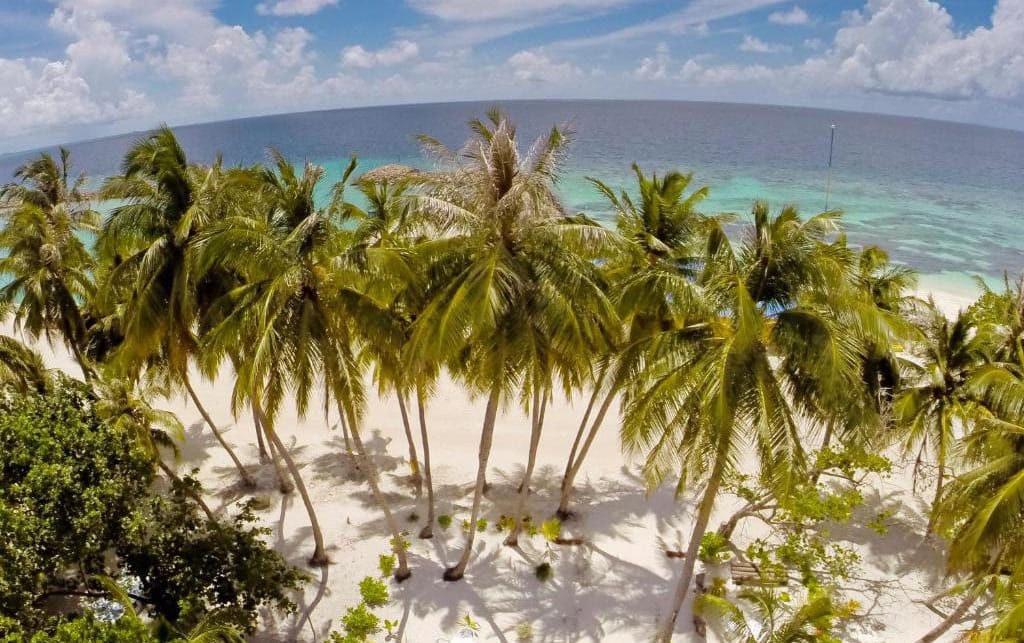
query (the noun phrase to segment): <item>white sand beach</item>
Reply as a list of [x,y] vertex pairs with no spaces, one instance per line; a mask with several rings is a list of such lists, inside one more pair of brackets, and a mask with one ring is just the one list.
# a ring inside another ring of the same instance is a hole
[[[566,533],[584,538],[584,546],[554,546],[554,579],[542,584],[532,570],[547,548],[542,538],[521,538],[521,550],[502,546],[503,536],[490,527],[477,541],[475,556],[463,581],[449,584],[441,579],[442,570],[460,555],[463,538],[460,523],[469,513],[484,403],[470,399],[458,384],[444,379],[427,409],[439,514],[450,514],[455,522],[447,530],[436,528],[432,541],[415,537],[423,521],[409,523],[412,577],[401,585],[390,582],[391,600],[380,614],[399,622],[404,641],[432,643],[452,637],[465,614],[481,624],[480,637],[486,641],[518,641],[517,626],[529,625],[535,641],[572,643],[586,641],[630,642],[650,640],[662,611],[668,609],[681,561],[665,557],[665,549],[684,549],[692,515],[692,494],[675,500],[671,486],[647,493],[634,463],[625,462],[611,413],[578,479],[577,517],[563,526]],[[320,411],[300,420],[291,407],[283,411],[277,428],[302,471],[322,522],[332,564],[322,570],[305,567],[313,546],[308,520],[297,493],[284,498],[277,490],[272,465],[260,465],[250,417],[231,417],[229,378],[216,381],[197,383],[198,394],[259,481],[255,494],[269,499],[269,508],[259,513],[274,548],[311,575],[294,618],[274,622],[270,616],[256,641],[321,641],[340,626],[340,617],[359,602],[358,580],[377,573],[378,556],[389,551],[383,519],[345,451],[334,413],[326,421]],[[886,478],[873,478],[863,511],[895,510],[885,536],[866,529],[835,526],[831,537],[852,544],[863,558],[860,577],[842,585],[862,605],[861,616],[844,636],[844,641],[911,642],[939,622],[939,616],[922,603],[944,587],[942,542],[923,540],[927,488],[912,495],[909,467],[897,462],[898,470]],[[382,483],[401,522],[415,512],[425,517],[425,502],[413,499],[401,420],[395,400],[372,398],[365,413],[364,438],[382,474]],[[193,406],[176,398],[160,406],[176,412],[189,430],[176,469],[184,473],[196,468],[207,487],[218,491],[209,504],[226,509],[246,497],[234,469]],[[560,477],[584,402],[558,399],[549,409],[528,511],[538,519],[548,519],[556,509]],[[493,486],[484,503],[485,515],[492,526],[501,514],[511,512],[527,453],[530,421],[516,408],[508,408],[499,417],[488,477]],[[49,363],[78,376],[78,371],[62,351],[42,348]],[[959,296],[934,293],[937,301],[950,315],[966,303]],[[688,618],[680,618],[677,641],[699,641]],[[749,521],[735,534],[740,542],[755,535],[755,524]],[[717,524],[730,510],[723,501],[711,524]]]

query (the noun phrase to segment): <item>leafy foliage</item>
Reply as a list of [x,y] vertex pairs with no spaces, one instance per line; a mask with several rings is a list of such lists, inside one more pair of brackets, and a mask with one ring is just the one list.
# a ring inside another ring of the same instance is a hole
[[64,571],[72,569],[76,576],[104,569],[103,553],[124,541],[127,531],[122,519],[131,514],[139,497],[145,497],[154,470],[148,452],[140,447],[129,430],[104,423],[96,416],[92,398],[84,385],[66,378],[57,378],[45,395],[0,391],[0,490],[0,615],[14,616],[30,624],[38,621],[34,600],[52,589],[62,590]]
[[153,613],[162,615],[173,622],[196,623],[207,613],[216,610],[226,613],[240,630],[250,632],[254,629],[258,609],[265,606],[284,612],[296,610],[289,593],[301,585],[304,575],[284,562],[280,555],[267,547],[263,539],[271,530],[250,526],[257,519],[247,504],[228,522],[210,521],[201,516],[184,488],[177,484],[169,496],[152,496],[142,504],[127,523],[127,536],[118,550],[129,570],[141,579]]

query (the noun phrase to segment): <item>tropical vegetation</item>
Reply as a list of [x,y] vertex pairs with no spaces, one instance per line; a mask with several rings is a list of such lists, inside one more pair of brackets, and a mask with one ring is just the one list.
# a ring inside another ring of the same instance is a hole
[[[205,407],[197,382],[228,382],[234,417],[250,412],[260,460],[271,463],[279,492],[297,491],[310,524],[310,566],[331,565],[329,538],[312,494],[299,448],[281,439],[290,413],[336,418],[344,440],[332,458],[366,486],[391,551],[381,558],[381,576],[360,583],[364,601],[341,616],[334,640],[362,640],[403,627],[372,612],[389,601],[388,576],[400,583],[421,570],[377,452],[368,443],[367,411],[374,395],[394,398],[405,444],[407,475],[395,476],[427,514],[409,514],[419,539],[465,535],[443,574],[444,581],[473,583],[491,504],[490,457],[503,409],[524,412],[523,461],[494,525],[508,546],[527,552],[520,535],[544,534],[546,550],[531,565],[543,582],[556,575],[555,546],[586,543],[575,514],[601,511],[600,496],[576,507],[579,476],[601,429],[618,430],[623,452],[650,491],[670,482],[678,498],[694,501],[677,549],[665,549],[679,567],[652,638],[670,642],[684,613],[741,641],[837,641],[859,613],[838,582],[855,576],[857,554],[829,540],[827,526],[846,523],[885,532],[888,513],[865,514],[865,479],[892,471],[895,459],[909,458],[929,518],[920,536],[948,544],[946,599],[956,604],[922,641],[937,640],[982,604],[971,640],[998,641],[1024,638],[1024,290],[1010,279],[952,319],[914,295],[914,274],[878,248],[848,244],[838,210],[802,215],[796,206],[755,201],[748,215],[702,213],[709,190],[681,171],[654,172],[633,164],[634,185],[621,190],[591,178],[613,221],[568,211],[557,188],[574,132],[555,125],[527,149],[508,115],[497,108],[469,123],[470,138],[458,149],[423,134],[429,169],[390,166],[361,174],[355,157],[331,186],[324,167],[269,151],[269,163],[241,166],[192,160],[169,127],[145,134],[126,151],[119,173],[97,182],[73,174],[68,150],[31,159],[0,192],[0,317],[11,334],[0,336],[0,632],[9,641],[236,640],[257,630],[261,612],[295,612],[294,593],[308,578],[267,545],[256,499],[214,509],[211,492],[173,465],[187,437],[180,418],[157,407],[179,394],[191,401],[238,474],[233,498],[261,492],[257,467]],[[446,428],[426,422],[443,379],[454,380],[479,400],[476,470],[460,532],[439,509],[432,469],[464,454],[446,451]],[[579,400],[582,413],[555,497],[534,499],[547,410],[565,399]],[[751,566],[762,585],[793,584],[795,593],[764,587],[731,591],[707,574],[732,559]],[[82,379],[49,370],[36,347],[66,348]],[[765,536],[742,541],[737,526],[750,519],[766,525]],[[87,598],[113,601],[121,617],[105,621]],[[55,596],[81,598],[72,608],[57,608]],[[729,496],[734,513],[714,529]],[[541,502],[550,502],[548,516],[529,516]]]

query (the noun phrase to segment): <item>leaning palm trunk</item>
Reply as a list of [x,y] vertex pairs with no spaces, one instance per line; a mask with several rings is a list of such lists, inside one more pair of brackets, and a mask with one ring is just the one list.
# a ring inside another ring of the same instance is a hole
[[517,546],[524,519],[525,508],[529,492],[529,487],[536,464],[540,440],[542,432],[548,396],[537,387],[534,392],[531,413],[532,417],[531,428],[531,437],[527,465],[519,492],[513,517],[513,525],[504,542],[505,546]]
[[252,409],[253,421],[257,440],[260,462],[265,463],[269,460],[271,456],[267,449],[267,448],[264,438],[264,432],[255,409]]
[[725,470],[726,459],[723,454],[728,450],[728,443],[719,445],[718,453],[712,471],[700,502],[694,526],[683,562],[683,569],[673,598],[671,610],[659,627],[655,639],[656,643],[671,643],[672,636],[678,616],[690,591],[701,542],[707,530],[716,498]]
[[[289,479],[289,475],[281,462],[281,454],[273,442],[267,438],[269,450],[268,457],[273,464],[280,492],[285,495],[291,494],[295,487]],[[260,443],[261,453],[261,460],[265,462],[263,451],[264,447],[263,440],[266,430],[260,418],[260,406],[258,389],[254,385],[250,392],[250,403],[257,435]]]
[[323,534],[312,502],[300,473],[293,459],[266,415],[258,400],[253,398],[252,402],[268,439],[273,448],[277,449],[295,483],[308,515],[315,543],[314,552],[308,562],[312,566],[325,566],[330,562],[325,550]]
[[926,536],[930,536],[934,533],[935,525],[938,514],[938,508],[942,495],[944,483],[944,470],[943,461],[939,460],[936,487],[933,499],[931,506],[931,510],[926,529]]
[[[615,397],[616,389],[609,390],[580,449],[578,454],[567,470],[562,482],[560,500],[556,515],[563,520],[570,516],[569,506],[574,489],[575,480],[582,467],[584,461],[596,437],[606,415]],[[595,399],[597,394],[595,390]],[[594,398],[591,402],[593,405]]]
[[916,643],[931,643],[937,640],[945,634],[949,629],[963,618],[971,607],[976,601],[978,597],[978,592],[971,591],[951,613],[939,624],[920,638]]
[[417,401],[419,421],[423,450],[424,464],[423,477],[427,492],[427,518],[426,523],[420,532],[419,537],[423,539],[428,539],[433,537],[432,529],[435,519],[435,510],[434,491],[432,482],[430,449],[426,422],[425,403],[425,395],[422,386],[417,385]]
[[399,389],[396,393],[400,410],[403,426],[407,441],[409,454],[409,463],[411,475],[411,482],[416,488],[417,497],[422,493],[422,477],[419,466],[418,456],[409,418],[407,406],[406,394]]
[[468,533],[464,550],[457,564],[445,570],[442,578],[447,581],[457,581],[463,577],[471,555],[481,508],[481,502],[484,491],[486,470],[493,440],[493,436],[501,392],[500,381],[493,386],[488,399],[481,436],[478,459],[478,469]]
[[591,414],[599,396],[601,384],[603,382],[604,374],[604,372],[596,382],[573,442],[563,475],[561,487],[563,491],[571,471],[588,426]]
[[340,423],[343,433],[343,437],[345,445],[346,453],[351,456],[353,452],[351,444],[350,433],[347,420],[343,411],[340,416]]
[[203,511],[210,521],[216,521],[216,517],[202,497],[201,492],[193,490],[191,487],[185,485],[179,476],[164,463],[157,454],[157,465],[172,483],[176,483],[183,486],[186,491],[187,495],[193,499]]
[[69,345],[76,361],[83,374],[84,381],[88,384],[92,384],[94,379],[95,373],[92,367],[78,345],[76,341],[69,339]]
[[196,393],[191,385],[187,375],[183,375],[181,379],[184,386],[193,402],[218,441],[228,454],[241,475],[242,480],[245,486],[251,488],[256,486],[255,481],[243,465],[229,445],[223,437],[205,408],[200,401]]
[[[379,488],[377,469],[367,453],[359,432],[357,421],[353,414],[349,414],[349,420],[352,440],[355,446],[357,458],[364,463],[366,477],[374,501],[384,514],[386,524],[392,536],[392,548],[398,560],[398,565],[394,575],[396,581],[401,582],[412,576],[408,564],[405,542],[396,520]],[[345,417],[345,407],[339,399],[338,404],[340,414]]]

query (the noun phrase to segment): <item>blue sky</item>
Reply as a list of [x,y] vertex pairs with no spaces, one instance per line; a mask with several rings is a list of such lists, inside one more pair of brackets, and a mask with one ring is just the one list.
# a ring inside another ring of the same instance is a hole
[[1024,0],[252,0],[0,0],[0,152],[145,128],[163,121],[176,124],[272,113],[375,104],[509,98],[646,98],[712,100],[805,105],[914,115],[1024,128]]

